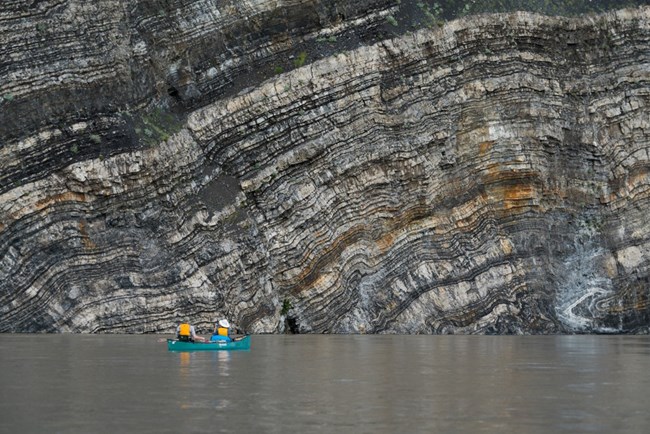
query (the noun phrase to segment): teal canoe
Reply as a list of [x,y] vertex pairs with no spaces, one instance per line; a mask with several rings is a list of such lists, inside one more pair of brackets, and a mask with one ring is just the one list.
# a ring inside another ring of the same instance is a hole
[[173,339],[167,339],[168,349],[170,351],[204,351],[227,350],[250,350],[250,337],[248,335],[229,342],[225,341],[197,342],[190,342],[180,341]]

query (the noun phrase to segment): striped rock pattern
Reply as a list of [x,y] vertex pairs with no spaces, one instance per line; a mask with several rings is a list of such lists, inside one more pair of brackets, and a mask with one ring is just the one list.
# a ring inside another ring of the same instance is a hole
[[6,64],[1,66],[0,229],[0,331],[169,332],[181,316],[188,316],[202,329],[222,315],[249,332],[379,333],[494,333],[647,332],[649,323],[650,227],[645,217],[650,209],[650,9],[642,8],[568,19],[522,13],[476,16],[387,38],[381,29],[396,2],[365,1],[353,7],[342,1],[169,1],[149,2],[48,0],[26,7],[9,0],[0,7],[0,40]]

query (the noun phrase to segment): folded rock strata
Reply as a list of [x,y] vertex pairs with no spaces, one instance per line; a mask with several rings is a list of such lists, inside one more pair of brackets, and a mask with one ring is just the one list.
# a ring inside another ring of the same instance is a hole
[[0,5],[0,37],[5,64],[1,65],[0,230],[0,331],[169,332],[181,316],[188,316],[202,329],[222,315],[249,332],[378,333],[494,333],[647,332],[649,325],[650,229],[645,218],[650,210],[650,8],[644,7],[570,19],[523,13],[478,15],[386,38],[380,31],[395,2],[282,1],[92,2],[48,0],[27,7],[14,0]]

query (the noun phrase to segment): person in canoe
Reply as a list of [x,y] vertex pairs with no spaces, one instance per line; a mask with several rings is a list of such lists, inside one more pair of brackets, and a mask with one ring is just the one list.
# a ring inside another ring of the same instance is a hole
[[210,341],[224,340],[228,342],[232,341],[232,338],[230,336],[230,325],[227,319],[221,319],[215,325],[214,331]]
[[189,319],[185,319],[182,323],[178,325],[176,330],[177,334],[177,339],[180,341],[191,342],[200,341],[202,342],[206,340],[203,337],[197,336],[195,330],[194,326],[190,324]]

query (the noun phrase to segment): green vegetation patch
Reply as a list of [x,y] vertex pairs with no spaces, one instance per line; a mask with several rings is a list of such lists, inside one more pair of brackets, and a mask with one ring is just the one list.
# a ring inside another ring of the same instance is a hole
[[183,123],[174,115],[159,108],[136,114],[124,113],[122,115],[132,122],[134,131],[137,136],[139,141],[149,146],[168,140],[174,134],[181,130]]
[[294,64],[297,68],[301,67],[305,64],[307,56],[307,52],[303,51],[299,53],[296,59],[294,59]]
[[388,15],[386,18],[386,21],[390,24],[396,27],[398,26],[398,22],[396,18],[392,15]]
[[336,43],[337,41],[337,36],[333,35],[331,35],[327,37],[320,37],[316,39],[317,42],[322,43],[328,42],[329,43]]
[[431,27],[437,25],[439,26],[443,24],[442,16],[443,10],[442,6],[437,2],[431,4],[420,1],[416,4],[426,18],[426,24]]
[[282,306],[281,315],[285,316],[292,308],[293,307],[291,301],[287,299],[284,299],[283,302]]

